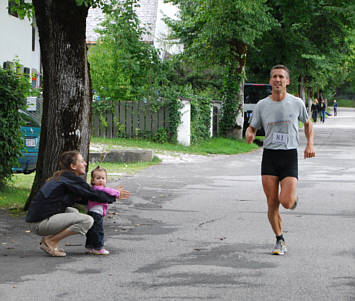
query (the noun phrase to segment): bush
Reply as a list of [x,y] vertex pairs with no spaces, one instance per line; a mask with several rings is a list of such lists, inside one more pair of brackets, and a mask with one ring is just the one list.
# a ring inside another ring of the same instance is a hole
[[153,143],[154,142],[163,144],[168,142],[168,135],[166,129],[162,128],[159,128],[156,133],[155,132],[152,138]]
[[21,154],[21,150],[23,146],[23,141],[21,137],[21,130],[22,120],[18,110],[21,109],[25,109],[26,102],[25,101],[25,96],[26,86],[22,77],[17,75],[12,71],[0,68],[0,189],[2,189],[7,180],[11,178],[12,169],[17,163],[17,159]]
[[211,110],[211,102],[209,98],[201,96],[192,96],[191,99],[191,142],[194,144],[199,143],[202,141],[210,138],[210,126],[211,122],[210,118]]

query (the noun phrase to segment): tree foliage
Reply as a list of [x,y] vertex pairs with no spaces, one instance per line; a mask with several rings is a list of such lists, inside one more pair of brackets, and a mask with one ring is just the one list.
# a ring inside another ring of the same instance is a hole
[[353,1],[349,0],[268,0],[267,5],[272,9],[271,13],[280,25],[272,30],[265,32],[250,51],[248,57],[247,72],[248,78],[257,81],[265,81],[268,77],[270,66],[280,63],[287,65],[292,72],[291,88],[296,92],[299,79],[304,79],[306,85],[315,89],[332,89],[346,78],[349,71],[348,59],[351,54],[349,35],[354,27],[354,6]]
[[110,6],[105,7],[105,20],[97,31],[100,35],[97,45],[92,47],[90,51],[89,59],[91,67],[91,73],[93,88],[101,98],[118,100],[122,99],[137,100],[157,98],[157,91],[165,78],[164,66],[159,57],[158,51],[150,44],[143,41],[143,35],[147,34],[147,30],[143,27],[138,18],[135,9],[138,5],[139,0],[127,0],[125,1],[113,0]]
[[167,23],[173,31],[170,39],[176,39],[184,45],[185,55],[201,62],[205,65],[212,66],[216,64],[223,67],[224,84],[223,109],[222,131],[226,133],[230,132],[235,127],[237,115],[242,113],[240,87],[244,77],[244,71],[248,48],[254,44],[255,40],[261,36],[263,32],[277,25],[274,20],[263,0],[254,1],[224,0],[217,0],[213,1],[205,0],[170,0],[180,8],[180,19],[177,20],[167,19]]
[[261,36],[263,32],[269,29],[275,24],[264,1],[262,0],[254,1],[222,0],[208,1],[210,0],[172,0],[172,2],[180,7],[180,20],[167,19],[168,25],[172,28],[174,33],[171,37],[179,40],[184,46],[186,55],[211,63],[217,63],[223,65],[231,64],[240,69],[244,67],[245,54],[248,47],[254,44],[255,39]]

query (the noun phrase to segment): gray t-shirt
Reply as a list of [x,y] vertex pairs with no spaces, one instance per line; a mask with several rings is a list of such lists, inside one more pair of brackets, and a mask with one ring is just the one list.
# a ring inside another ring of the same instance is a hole
[[299,146],[299,136],[298,132],[299,128],[299,121],[304,123],[308,118],[308,114],[305,105],[301,99],[287,93],[285,98],[280,101],[273,101],[270,96],[263,99],[258,102],[252,116],[251,126],[258,129],[262,127],[265,129],[264,149],[282,150],[295,149]]

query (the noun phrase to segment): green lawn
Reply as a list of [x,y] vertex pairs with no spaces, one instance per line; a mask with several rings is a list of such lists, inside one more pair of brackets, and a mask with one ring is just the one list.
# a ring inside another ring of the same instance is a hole
[[21,174],[13,174],[11,181],[9,181],[7,186],[5,186],[4,190],[0,192],[0,208],[14,209],[22,207],[25,203],[30,192],[31,187],[34,179],[35,173],[27,175]]
[[[5,208],[15,210],[18,208],[22,208],[24,205],[30,192],[35,175],[34,173],[26,175],[24,174],[14,174],[8,184],[2,192],[1,190],[0,199],[0,208]],[[90,181],[90,173],[92,169],[99,165],[107,170],[108,174],[108,181],[114,181],[119,179],[122,175],[133,174],[138,171],[148,167],[152,165],[159,164],[160,160],[156,157],[154,157],[152,162],[142,162],[126,164],[124,163],[100,163],[90,164],[89,167],[88,177],[87,180]]]
[[[151,149],[158,153],[161,151],[181,152],[186,153],[206,155],[211,154],[235,154],[248,152],[259,147],[255,144],[248,145],[244,140],[236,140],[221,138],[214,138],[201,143],[197,145],[193,145],[189,147],[173,144],[161,144],[141,139],[131,139],[115,138],[113,139],[92,137],[91,142],[92,145],[98,145],[103,148],[103,151],[108,151],[117,148],[138,148]],[[27,175],[21,174],[14,174],[3,191],[0,192],[0,208],[10,209],[14,212],[18,213],[25,203],[29,194],[36,173]],[[160,163],[160,160],[155,156],[152,162],[128,163],[100,163],[100,166],[108,170],[108,182],[117,180],[121,177],[128,174],[133,174],[149,166]],[[92,169],[96,167],[98,163],[89,164],[89,175]],[[258,137],[260,141],[263,138]]]
[[181,152],[186,153],[207,155],[208,154],[236,154],[250,151],[257,148],[257,145],[253,144],[249,145],[243,140],[235,140],[223,138],[213,138],[196,145],[186,146],[176,144],[164,143],[166,144],[161,144],[142,139],[136,139],[116,138],[108,139],[110,138],[91,137],[91,144],[104,146],[104,150],[107,151],[116,148],[136,148],[151,149],[158,152],[162,151]]

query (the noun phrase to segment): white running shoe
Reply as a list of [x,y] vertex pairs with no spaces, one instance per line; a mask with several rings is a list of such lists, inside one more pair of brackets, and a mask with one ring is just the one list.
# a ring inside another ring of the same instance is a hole
[[272,253],[274,255],[285,255],[283,254],[287,253],[287,247],[285,241],[280,239],[281,240],[277,240],[273,250]]

